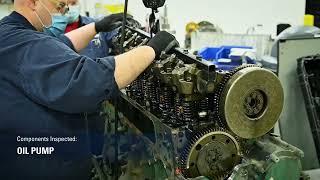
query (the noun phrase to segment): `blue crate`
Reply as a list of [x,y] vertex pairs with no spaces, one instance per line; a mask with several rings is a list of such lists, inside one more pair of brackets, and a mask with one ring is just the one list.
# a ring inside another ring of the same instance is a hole
[[[235,48],[244,49],[253,49],[252,47],[244,46],[223,46],[219,47],[208,47],[204,48],[197,53],[204,59],[212,62],[212,64],[216,65],[217,69],[225,70],[229,70],[234,69],[234,68],[243,64],[242,59],[242,57],[237,56],[233,56],[229,57],[230,53],[231,53],[231,49]],[[251,59],[247,57],[246,59],[246,63],[249,64],[254,64],[256,63],[255,60]],[[223,62],[225,61],[220,61],[223,59],[229,59],[229,61]]]

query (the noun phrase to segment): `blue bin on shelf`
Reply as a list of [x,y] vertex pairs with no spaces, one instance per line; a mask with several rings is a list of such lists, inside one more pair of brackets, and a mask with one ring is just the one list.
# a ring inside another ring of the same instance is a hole
[[[237,56],[233,56],[229,57],[230,53],[231,53],[231,49],[237,48],[240,49],[253,49],[252,47],[244,46],[223,46],[219,47],[208,47],[204,48],[197,53],[204,59],[208,61],[211,61],[215,66],[216,64],[217,69],[225,70],[229,70],[234,69],[234,68],[243,64],[242,59],[242,57]],[[246,63],[249,64],[255,64],[255,60],[248,58],[246,58]]]

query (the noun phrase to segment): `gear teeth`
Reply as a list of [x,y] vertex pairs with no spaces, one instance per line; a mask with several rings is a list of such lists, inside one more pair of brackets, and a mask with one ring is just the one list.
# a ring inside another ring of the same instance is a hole
[[225,180],[227,178],[226,175],[218,175],[216,176],[215,176],[211,179],[216,180]]
[[182,154],[180,160],[180,167],[182,174],[184,177],[188,177],[187,166],[186,162],[189,154],[193,145],[205,134],[210,131],[210,132],[214,130],[211,128],[207,128],[203,130],[198,132],[194,135],[193,136],[187,145]]
[[[223,77],[223,79],[219,84],[214,95],[214,103],[215,113],[214,111],[215,118],[218,122],[218,125],[222,127],[227,129],[227,126],[224,115],[224,110],[219,108],[221,107],[221,99],[226,85],[231,78],[238,72],[246,68],[253,67],[260,67],[261,69],[261,66],[257,65],[242,65],[244,66],[240,66],[229,72]],[[240,147],[245,147],[248,145],[247,144],[246,140],[242,139],[232,132],[231,133],[238,143],[239,141]],[[247,149],[249,148],[241,148],[240,151],[241,155],[243,156],[249,153]]]
[[223,109],[220,109],[221,102],[221,98],[226,85],[231,78],[238,72],[243,69],[250,67],[260,67],[261,69],[261,66],[255,65],[244,65],[236,68],[229,72],[225,75],[224,76],[222,80],[219,84],[215,92],[214,99],[214,103],[213,101],[214,107],[214,114],[219,126],[225,128],[227,128],[227,126],[224,115]]
[[[193,136],[183,151],[180,157],[179,164],[179,166],[181,170],[181,172],[184,177],[188,177],[189,175],[187,169],[187,160],[191,150],[194,144],[202,137],[207,134],[214,132],[225,132],[231,135],[235,138],[238,143],[240,147],[240,155],[242,151],[241,145],[241,141],[234,133],[230,132],[225,129],[221,127],[214,128],[208,127],[210,128],[206,128],[196,133]],[[228,175],[232,172],[223,172],[225,173],[215,175],[214,177],[211,177],[215,180],[221,180],[226,179],[227,175]]]

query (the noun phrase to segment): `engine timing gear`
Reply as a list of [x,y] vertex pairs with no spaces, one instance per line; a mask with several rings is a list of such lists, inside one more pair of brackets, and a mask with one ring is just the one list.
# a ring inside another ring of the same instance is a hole
[[[221,98],[217,100],[219,120],[225,122],[231,131],[241,138],[248,139],[256,138],[266,134],[272,129],[279,118],[282,111],[284,99],[283,89],[279,80],[274,73],[265,69],[258,67],[240,67],[229,74],[225,80],[220,85],[220,90],[217,95]],[[262,79],[266,81],[261,81]]]
[[239,163],[241,159],[241,155],[240,144],[235,137],[221,129],[219,130],[215,130],[209,129],[195,135],[193,139],[192,139],[182,155],[181,162],[181,166],[183,174],[186,177],[192,178],[200,176],[208,177],[214,179],[222,179]]
[[224,75],[222,79],[218,85],[215,91],[213,104],[214,110],[214,116],[220,128],[228,128],[226,127],[226,123],[224,117],[224,116],[221,112],[220,108],[220,104],[222,97],[222,95],[226,85],[233,75],[237,73],[239,71],[245,68],[252,67],[260,67],[256,65],[244,65],[238,67]]

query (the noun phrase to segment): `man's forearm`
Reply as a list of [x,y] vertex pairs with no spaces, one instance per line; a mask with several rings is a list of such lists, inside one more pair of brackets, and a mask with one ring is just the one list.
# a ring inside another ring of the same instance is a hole
[[147,46],[143,46],[132,50],[128,52],[115,57],[116,62],[115,75],[115,79],[120,89],[124,88],[136,79],[153,61],[155,57],[155,52],[151,47]]
[[65,35],[70,39],[73,44],[76,51],[79,52],[86,47],[87,47],[90,42],[95,36],[97,34],[94,23],[92,23],[87,25],[72,31],[66,34]]

